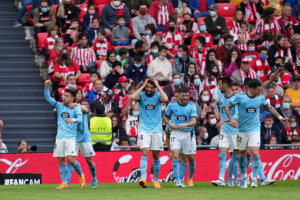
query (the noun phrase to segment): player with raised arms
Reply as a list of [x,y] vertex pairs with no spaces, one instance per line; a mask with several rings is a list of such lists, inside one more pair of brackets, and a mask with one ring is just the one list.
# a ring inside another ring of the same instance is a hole
[[[231,126],[230,122],[227,116],[225,109],[226,105],[233,99],[235,95],[232,90],[232,84],[230,78],[225,77],[220,79],[219,86],[221,93],[218,98],[221,115],[221,121],[216,125],[221,128],[220,132],[219,151],[219,176],[218,180],[210,182],[216,186],[225,186],[224,178],[226,169],[226,162],[227,156],[229,149],[233,149],[233,152],[228,169],[228,174],[232,174],[228,178],[228,186],[234,186],[232,179],[232,175],[234,170],[235,164],[239,159],[239,151],[237,147],[237,142],[236,144],[238,129],[235,127]],[[234,119],[237,119],[237,112],[235,111],[235,107],[232,107],[230,111]]]
[[[276,111],[276,109],[267,103],[266,98],[262,94],[262,83],[256,79],[251,79],[247,84],[247,89],[245,93],[242,93],[234,97],[225,108],[226,113],[233,127],[238,127],[237,144],[240,151],[240,171],[242,180],[241,181],[241,188],[247,188],[247,164],[246,151],[249,146],[251,153],[253,159],[252,164],[253,180],[252,178],[252,187],[257,187],[257,179],[259,168],[261,162],[259,154],[260,144],[260,107],[263,106],[263,108],[279,119],[284,125],[288,120],[284,118]],[[238,122],[234,119],[231,113],[231,107],[236,105],[238,106]],[[261,183],[263,186],[273,184],[275,180],[264,179]]]
[[141,87],[137,90],[131,95],[131,99],[139,102],[140,115],[139,118],[139,137],[138,141],[142,154],[140,163],[141,177],[139,184],[141,187],[146,188],[147,186],[146,177],[147,177],[146,173],[149,150],[152,150],[154,175],[155,174],[154,188],[161,188],[159,181],[160,167],[160,153],[163,149],[163,140],[162,119],[161,114],[162,110],[161,105],[162,102],[167,102],[168,98],[164,91],[161,88],[157,80],[155,79],[146,79]]
[[80,186],[82,189],[85,185],[85,179],[81,169],[80,163],[76,159],[76,140],[77,136],[78,124],[82,122],[83,115],[81,109],[75,105],[75,91],[69,90],[67,89],[64,94],[63,103],[58,102],[51,97],[49,91],[49,87],[51,84],[51,80],[46,80],[44,86],[45,84],[44,93],[45,99],[49,102],[51,106],[56,108],[57,114],[57,130],[56,141],[55,143],[53,157],[57,157],[59,162],[59,167],[62,184],[55,189],[65,189],[69,188],[67,178],[68,169],[66,165],[66,158],[76,171],[80,178]]
[[[171,128],[170,143],[173,158],[173,162],[172,162],[174,174],[176,181],[176,187],[185,187],[182,180],[186,170],[186,166],[188,155],[194,154],[193,153],[195,146],[196,145],[192,145],[192,136],[196,122],[197,114],[195,105],[189,102],[189,92],[187,87],[177,88],[178,97],[178,101],[169,104],[166,110],[165,109],[165,114],[167,125]],[[184,165],[180,165],[179,160],[179,155],[181,151],[182,157],[181,161]]]

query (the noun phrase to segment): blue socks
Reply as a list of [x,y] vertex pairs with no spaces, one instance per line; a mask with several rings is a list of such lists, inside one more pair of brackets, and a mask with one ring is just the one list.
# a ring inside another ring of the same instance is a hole
[[176,181],[180,180],[180,169],[178,168],[180,168],[179,164],[179,160],[177,159],[173,159],[173,162],[172,163],[174,176],[176,180]]
[[226,169],[226,162],[227,154],[224,152],[219,152],[219,179],[224,180],[225,173]]
[[62,182],[67,183],[67,168],[66,164],[59,164],[59,169]]
[[185,163],[181,162],[180,165],[180,180],[182,180],[183,182],[185,174],[186,173],[187,163]]
[[260,179],[262,182],[266,180],[266,178],[264,174],[264,170],[262,164],[262,162],[260,162],[259,169],[259,173],[258,171]]
[[195,170],[196,162],[195,161],[193,162],[189,162],[189,174],[188,179],[193,179],[194,172]]
[[240,180],[239,173],[239,164],[240,163],[236,162],[234,168],[234,170],[233,174],[234,172],[234,176],[237,182],[238,179],[239,180]]
[[94,163],[94,166],[89,166],[89,169],[91,173],[93,179],[96,179],[96,167]]
[[233,173],[236,175],[235,173],[236,165],[237,162],[235,161],[239,160],[239,154],[232,153],[232,156],[229,162],[228,171],[228,180],[231,181],[232,181]]
[[66,165],[67,170],[66,179],[67,183],[70,183],[70,180],[74,169],[72,165],[69,163]]
[[254,178],[256,179],[258,175],[259,168],[261,164],[260,163],[260,156],[258,155],[254,156],[253,157],[252,166],[253,178]]
[[246,159],[247,157],[247,165],[246,168],[247,166],[247,170],[251,162],[251,156],[247,156]]
[[141,175],[141,179],[145,179],[146,181],[146,174],[147,164],[148,156],[142,156],[141,158],[140,165]]
[[155,181],[159,181],[160,167],[160,159],[155,160],[154,158],[153,165],[154,173],[155,177]]
[[74,165],[73,166],[75,170],[79,176],[82,176],[83,173],[82,172],[80,164],[78,161],[75,161]]
[[239,165],[240,163],[240,174],[242,178],[246,173],[248,168],[247,161],[247,157],[241,157],[240,160]]

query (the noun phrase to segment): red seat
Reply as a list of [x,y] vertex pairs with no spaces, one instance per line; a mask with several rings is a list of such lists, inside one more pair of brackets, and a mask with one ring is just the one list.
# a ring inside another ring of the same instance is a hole
[[234,4],[230,3],[218,3],[216,4],[218,7],[218,15],[224,17],[233,17],[236,9],[236,6]]
[[28,5],[27,4],[26,9],[28,13],[28,19],[30,24],[33,24],[34,22],[33,17],[32,19],[31,13],[32,5]]
[[45,46],[46,41],[47,39],[48,33],[38,33],[37,35],[38,43],[38,47],[39,51],[43,51],[42,50]]
[[80,77],[78,78],[77,83],[78,85],[85,86],[86,83],[89,82],[90,82],[90,74],[88,73],[81,73]]
[[93,0],[94,5],[104,4],[108,4],[112,1],[110,0]]
[[56,12],[58,5],[55,4],[51,6],[53,8],[55,19],[56,17]]
[[81,11],[79,15],[79,17],[80,25],[83,26],[83,17],[86,13],[87,15],[87,5],[85,4],[80,4],[75,6],[77,6],[77,7],[81,9]]
[[133,18],[130,18],[129,28],[130,32],[130,36],[133,37],[134,37],[134,32],[132,24]]
[[225,17],[226,23],[227,26],[229,22],[233,20],[233,17]]
[[97,69],[100,69],[101,65],[104,61],[105,60],[98,60],[96,61]]
[[203,20],[207,17],[199,17],[197,20],[197,22],[201,21],[205,21]]
[[105,4],[97,4],[99,5],[95,5],[95,7],[98,11],[98,15],[99,15],[101,21],[101,15],[103,8],[107,5]]

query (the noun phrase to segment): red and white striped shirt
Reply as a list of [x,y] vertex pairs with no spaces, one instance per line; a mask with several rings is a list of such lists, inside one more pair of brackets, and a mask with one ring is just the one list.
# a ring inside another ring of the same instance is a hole
[[198,32],[199,33],[194,33],[191,40],[191,47],[195,47],[195,42],[196,38],[201,36],[205,38],[206,45],[204,46],[207,47],[213,47],[213,39],[211,35],[207,32],[203,33],[205,34],[203,36],[202,34]]
[[243,81],[243,83],[246,78],[255,79],[256,78],[256,74],[254,70],[250,68],[248,72],[247,73],[242,70],[243,69],[240,70],[242,81]]
[[251,63],[251,68],[256,72],[258,77],[263,83],[267,80],[269,75],[271,72],[271,68],[267,60],[263,61],[262,61],[259,56],[258,58],[254,59]]
[[147,67],[149,63],[154,60],[154,56],[150,53],[148,53],[147,55],[146,53],[145,60],[145,64]]
[[269,31],[269,30],[273,32],[274,34],[276,31],[280,31],[280,27],[277,21],[278,20],[272,19],[271,19],[269,23],[267,23],[263,20],[265,19],[259,19],[256,23],[254,28],[253,31],[254,32],[256,33],[256,38],[254,39],[261,39],[264,32]]
[[101,56],[102,60],[103,58],[104,60],[107,55],[107,51],[111,50],[111,48],[112,48],[110,44],[106,39],[101,43],[100,40],[96,39],[93,44],[93,48],[97,55],[97,56]]
[[54,37],[50,36],[49,35],[45,41],[45,46],[44,46],[48,51],[53,49],[55,45],[55,40],[59,37],[57,35]]
[[161,25],[165,25],[167,24],[169,20],[169,16],[168,9],[167,5],[159,5],[158,18],[158,23],[156,24]]
[[248,32],[247,32],[244,34],[242,34],[241,32],[237,34],[238,39],[243,39],[244,41],[244,43],[238,45],[238,48],[242,51],[247,51],[248,49],[247,44],[248,40],[252,39],[252,37],[250,33]]
[[93,49],[89,47],[88,48],[84,48],[74,47],[71,52],[71,57],[79,66],[83,66],[85,67],[89,65],[90,63],[95,62],[96,62],[96,57],[95,53]]
[[279,48],[281,49],[278,49],[274,56],[274,57],[278,57],[279,56],[285,58],[285,57],[291,60],[292,60],[292,54],[290,48],[285,49]]
[[86,94],[90,91],[93,90],[94,90],[94,84],[91,82],[89,82],[85,84],[84,89],[83,89]]
[[236,21],[232,20],[228,22],[227,26],[231,33],[235,35],[239,35],[237,34],[241,33],[241,31],[240,24],[235,22]]
[[191,52],[191,57],[195,59],[196,61],[197,66],[198,68],[198,72],[202,72],[201,71],[203,65],[203,63],[205,67],[206,57],[208,50],[205,48],[204,47],[202,52],[197,51],[199,50],[197,49],[193,49]]
[[252,1],[250,6],[250,2],[248,1],[247,1],[245,11],[245,17],[248,23],[249,22],[254,22],[259,19],[260,19],[260,15],[256,8],[255,2],[253,1]]
[[[198,71],[203,78],[205,76],[207,72],[206,67],[206,58],[204,63],[203,61],[202,64],[198,66],[199,71]],[[221,61],[219,59],[216,64],[218,65],[219,71],[221,74],[223,70],[223,66]]]
[[297,129],[291,130],[290,128],[286,127],[287,136],[300,136],[300,130],[295,130]]
[[[183,38],[182,34],[178,31],[175,32],[175,34],[173,34],[169,31],[165,33],[164,32],[162,42],[169,50],[175,52],[173,53],[177,53],[178,47],[179,46],[183,44]],[[177,51],[174,51],[175,50]]]
[[218,83],[216,78],[214,77],[209,77],[211,78],[205,77],[204,82],[204,89],[209,90],[211,95],[212,94],[214,93],[214,89],[217,87]]
[[[281,107],[280,100],[278,95],[275,95],[275,106],[276,108],[280,108]],[[268,97],[267,95],[266,100],[269,105],[271,105],[271,101],[269,96]]]
[[[61,76],[67,77],[69,75],[76,75],[76,71],[80,71],[78,65],[74,62],[73,61],[73,66],[60,65],[58,64],[59,63],[55,64],[54,69],[54,75],[57,72],[59,72]],[[54,77],[54,81],[59,81],[59,84],[62,85],[67,85],[67,84],[64,79],[59,79],[55,78],[55,75]]]

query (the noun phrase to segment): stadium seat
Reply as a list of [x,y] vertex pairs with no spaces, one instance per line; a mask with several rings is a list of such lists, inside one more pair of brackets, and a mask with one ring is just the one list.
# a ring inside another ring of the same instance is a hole
[[38,44],[38,50],[41,51],[42,51],[42,50],[44,47],[45,42],[47,39],[48,33],[39,33],[37,34]]
[[111,2],[111,0],[93,0],[94,5],[105,4],[107,4]]
[[85,86],[86,83],[89,82],[90,82],[90,74],[88,73],[82,73],[78,79],[77,82],[78,85]]
[[218,15],[224,17],[233,17],[236,9],[236,6],[234,4],[230,3],[218,3],[216,4],[218,7]]
[[53,8],[54,14],[55,19],[56,17],[56,12],[58,5],[55,4],[51,6]]
[[207,17],[199,17],[197,20],[197,22],[202,21]]
[[27,5],[26,8],[28,15],[28,19],[30,24],[33,24],[34,22],[33,17],[32,19],[31,13],[32,5]]
[[100,69],[102,62],[104,62],[104,60],[98,60],[96,61],[97,69]]
[[77,6],[77,7],[81,9],[81,11],[79,15],[79,17],[80,25],[83,26],[83,18],[86,13],[87,15],[87,5],[85,4],[80,4],[75,6]]
[[95,5],[95,7],[98,11],[98,14],[100,18],[100,22],[101,20],[101,15],[102,11],[106,4],[97,4],[99,5]]
[[132,24],[133,18],[130,18],[130,20],[129,27],[128,27],[130,31],[130,36],[133,37],[134,37],[134,32]]
[[229,22],[233,20],[233,17],[225,17],[226,23],[227,26]]

